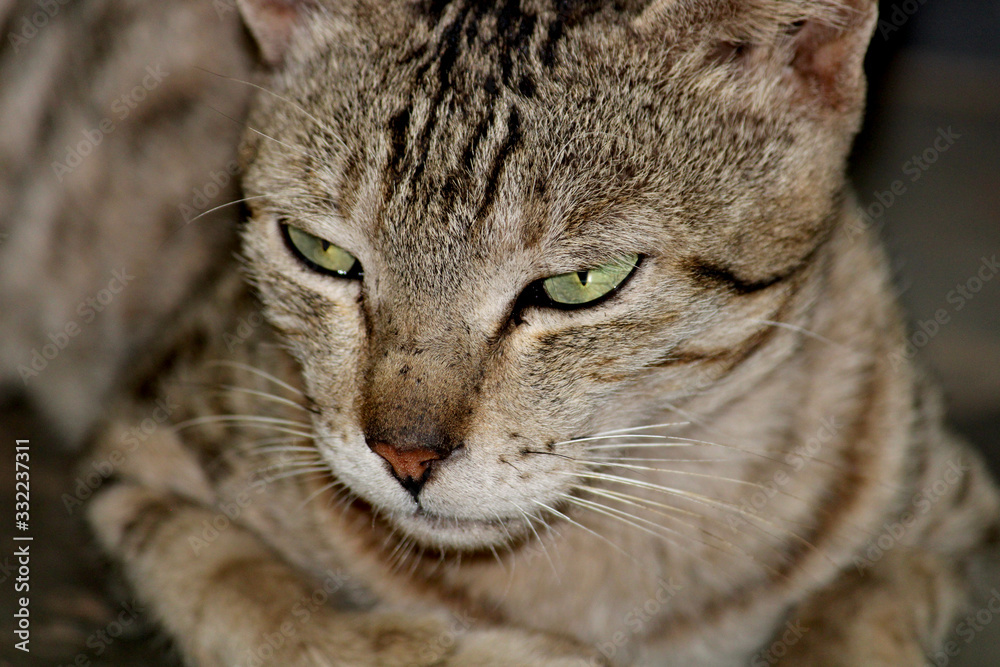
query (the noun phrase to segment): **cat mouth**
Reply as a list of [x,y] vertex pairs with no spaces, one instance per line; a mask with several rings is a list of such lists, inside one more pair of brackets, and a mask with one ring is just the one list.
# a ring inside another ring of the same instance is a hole
[[392,522],[405,533],[428,545],[440,548],[466,550],[478,550],[519,541],[525,531],[517,518],[481,518],[461,517],[436,513],[419,507],[412,513],[399,516]]
[[497,518],[475,518],[459,517],[440,514],[426,509],[419,505],[410,518],[433,527],[448,528],[494,528],[499,529],[507,525],[507,521]]

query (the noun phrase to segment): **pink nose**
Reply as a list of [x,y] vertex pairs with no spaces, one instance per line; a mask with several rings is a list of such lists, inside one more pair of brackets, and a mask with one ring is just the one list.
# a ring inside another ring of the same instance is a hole
[[395,475],[400,482],[415,498],[429,476],[431,462],[446,458],[451,452],[446,450],[439,450],[423,447],[402,449],[384,442],[371,442],[370,448],[389,463]]

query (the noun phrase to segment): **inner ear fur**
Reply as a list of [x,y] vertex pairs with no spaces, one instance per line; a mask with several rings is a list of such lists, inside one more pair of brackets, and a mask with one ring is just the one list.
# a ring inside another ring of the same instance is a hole
[[257,44],[263,60],[269,65],[277,65],[283,60],[290,43],[292,34],[307,10],[316,6],[315,0],[237,0],[238,7],[246,25]]

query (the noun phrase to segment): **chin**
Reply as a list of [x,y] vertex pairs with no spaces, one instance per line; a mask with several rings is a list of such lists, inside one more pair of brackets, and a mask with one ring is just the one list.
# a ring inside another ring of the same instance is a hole
[[394,514],[390,520],[393,526],[408,537],[413,539],[425,547],[447,551],[478,551],[501,547],[507,547],[528,533],[529,529],[522,519],[477,519],[459,518],[441,515],[419,509],[407,515]]
[[521,520],[507,519],[501,524],[499,520],[461,519],[433,514],[419,510],[412,514],[404,516],[395,515],[392,520],[393,525],[403,533],[427,547],[444,551],[481,551],[498,547],[506,547],[527,533],[528,529]]

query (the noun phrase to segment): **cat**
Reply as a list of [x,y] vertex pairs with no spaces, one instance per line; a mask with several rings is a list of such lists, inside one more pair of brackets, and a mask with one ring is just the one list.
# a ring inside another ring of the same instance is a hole
[[943,641],[966,598],[979,555],[998,541],[998,493],[977,456],[945,430],[937,391],[901,354],[906,337],[881,248],[859,219],[843,169],[864,105],[863,55],[877,15],[869,0],[700,0],[443,2],[241,0],[239,6],[263,63],[240,151],[246,216],[240,260],[218,256],[219,269],[147,349],[97,441],[88,469],[110,471],[87,511],[100,542],[190,664],[202,665],[919,665]]

